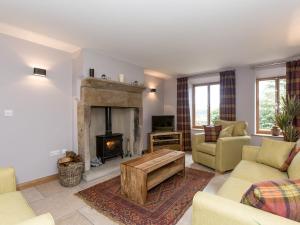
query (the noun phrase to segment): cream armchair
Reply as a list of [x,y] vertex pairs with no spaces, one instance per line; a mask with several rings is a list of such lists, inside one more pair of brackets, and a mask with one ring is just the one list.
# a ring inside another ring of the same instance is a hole
[[242,157],[242,149],[244,145],[248,145],[250,141],[250,137],[246,135],[246,131],[245,130],[248,125],[244,122],[234,122],[224,121],[220,120],[220,121],[215,122],[225,127],[236,124],[238,129],[232,131],[237,133],[239,128],[239,133],[245,135],[241,136],[236,136],[219,138],[217,142],[213,142],[205,143],[205,134],[197,134],[193,135],[192,140],[192,153],[193,161],[204,165],[216,170],[222,173],[234,169],[237,164],[241,161]]
[[28,204],[20,192],[16,191],[16,184],[15,173],[14,169],[10,168],[0,168],[0,225],[55,225],[54,221],[52,217],[49,213],[40,216],[36,216],[32,209],[28,205]]

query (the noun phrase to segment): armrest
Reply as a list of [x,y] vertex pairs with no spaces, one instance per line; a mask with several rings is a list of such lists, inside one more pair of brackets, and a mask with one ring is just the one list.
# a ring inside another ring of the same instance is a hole
[[235,166],[241,161],[242,157],[242,149],[244,145],[248,145],[250,141],[250,137],[248,136],[238,136],[234,137],[229,137],[219,138],[217,142],[216,153],[216,170],[220,172],[223,172],[234,169]]
[[243,160],[252,161],[256,161],[256,158],[259,151],[260,150],[260,146],[253,146],[245,145],[243,148],[242,154],[242,158]]
[[299,225],[299,223],[261,210],[227,199],[219,196],[204,192],[198,192],[194,197],[193,202],[193,206],[192,225],[233,225],[235,224],[242,225]]
[[18,224],[16,225],[55,225],[55,223],[53,219],[53,218],[50,213],[46,213],[48,214],[44,214],[30,219],[25,221]]
[[200,134],[196,134],[192,135],[192,147],[193,147],[204,142],[205,140],[205,134],[201,133]]
[[0,194],[3,193],[11,192],[16,191],[16,185],[15,170],[12,168],[0,168]]

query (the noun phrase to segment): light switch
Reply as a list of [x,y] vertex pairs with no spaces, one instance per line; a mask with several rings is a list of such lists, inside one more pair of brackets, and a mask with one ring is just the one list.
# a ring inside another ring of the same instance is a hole
[[4,110],[4,116],[7,117],[12,117],[14,113],[13,110],[9,109],[5,109],[7,110]]

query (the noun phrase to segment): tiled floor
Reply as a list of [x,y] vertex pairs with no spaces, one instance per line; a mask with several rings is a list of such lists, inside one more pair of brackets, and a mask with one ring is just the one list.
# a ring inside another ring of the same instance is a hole
[[[51,182],[27,189],[22,192],[26,199],[37,214],[42,214],[47,212],[51,213],[55,220],[57,225],[109,225],[116,224],[108,218],[94,210],[73,194],[81,190],[94,185],[115,176],[119,174],[119,171],[113,171],[111,174],[103,178],[88,182],[82,182],[79,186],[72,188],[64,188],[56,181]],[[210,182],[204,191],[215,193],[228,177],[228,174],[217,174]],[[189,167],[202,170],[211,171],[211,170],[198,164],[193,163],[191,154],[186,154],[186,166]],[[191,206],[177,224],[180,225],[190,225],[192,218],[192,210]]]

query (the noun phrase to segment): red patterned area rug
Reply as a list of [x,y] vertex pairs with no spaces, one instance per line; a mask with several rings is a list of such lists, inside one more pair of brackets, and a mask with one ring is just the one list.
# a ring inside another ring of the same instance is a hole
[[90,206],[118,223],[128,225],[171,225],[176,224],[188,208],[191,206],[193,197],[198,190],[203,190],[214,175],[213,173],[187,168],[185,177],[178,175],[173,176],[149,191],[147,197],[147,201],[145,205],[140,205],[131,201],[120,194],[120,176],[111,179],[79,192],[76,195],[83,199]]

